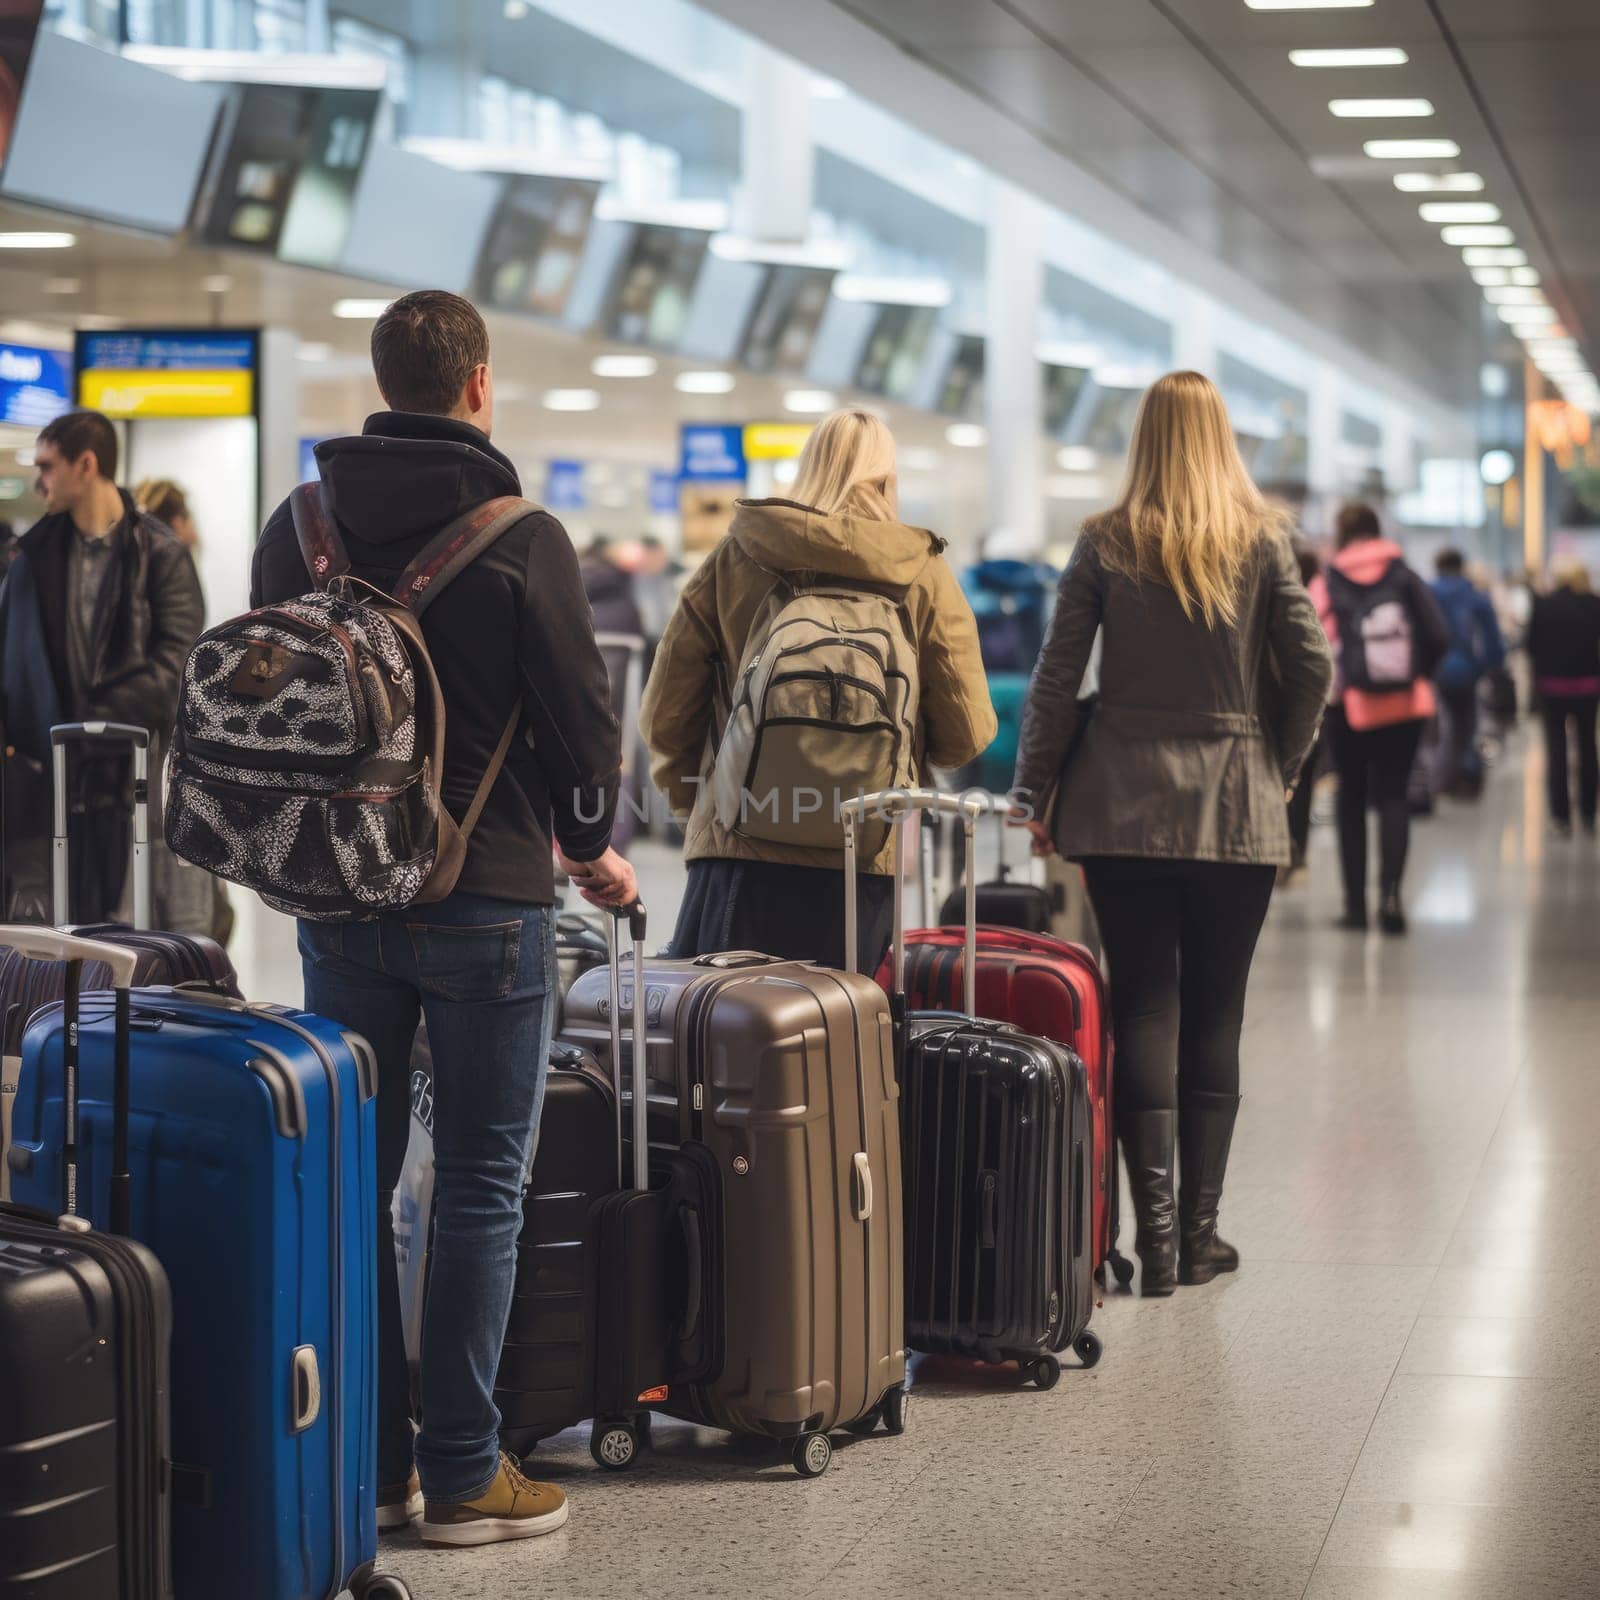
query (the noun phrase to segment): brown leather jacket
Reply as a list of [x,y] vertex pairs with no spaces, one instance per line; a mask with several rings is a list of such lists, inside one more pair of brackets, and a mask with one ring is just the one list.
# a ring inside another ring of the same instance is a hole
[[[1314,742],[1332,678],[1331,654],[1287,537],[1263,535],[1243,586],[1236,624],[1212,627],[1186,616],[1172,589],[1156,578],[1135,579],[1105,562],[1110,520],[1087,525],[1060,585],[1056,609],[1024,709],[1015,786],[1042,808],[1054,791],[1053,836],[1063,855],[1104,855],[1283,864],[1290,858],[1285,798]],[[1104,634],[1099,699],[1092,712],[1077,698],[1096,634]]]
[[[741,501],[729,532],[691,577],[661,640],[641,710],[641,730],[652,754],[652,776],[676,814],[689,817],[685,858],[751,859],[839,867],[842,850],[802,848],[746,838],[718,825],[706,779],[752,628],[777,581],[775,573],[828,576],[905,590],[903,606],[919,656],[921,757],[928,764],[951,770],[969,762],[992,742],[996,728],[971,609],[942,553],[943,543],[926,530],[849,516],[827,517],[787,500]],[[877,873],[891,870],[887,848],[867,868]]]

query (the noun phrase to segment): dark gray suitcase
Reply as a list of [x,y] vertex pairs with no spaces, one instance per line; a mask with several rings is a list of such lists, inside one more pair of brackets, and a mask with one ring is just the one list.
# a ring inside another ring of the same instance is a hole
[[[149,1249],[115,1233],[99,1234],[78,1218],[0,1204],[0,1351],[4,1351],[5,1381],[0,1384],[0,1593],[40,1600],[166,1600],[170,1593],[169,1518],[169,1352],[173,1314],[166,1275]],[[64,1001],[69,1027],[76,1028],[83,968],[92,961],[127,982],[135,958],[130,954],[38,928],[0,928],[0,942],[39,961],[67,961]],[[127,1095],[125,1074],[115,1109],[116,1171],[126,1174]],[[75,1059],[67,1052],[69,1108],[76,1103]],[[75,1203],[74,1168],[69,1164],[67,1210]]]
[[855,909],[855,820],[864,809],[895,818],[895,917],[890,969],[901,1091],[908,1345],[915,1350],[968,1356],[992,1363],[1014,1360],[1041,1389],[1053,1387],[1060,1375],[1059,1353],[1071,1347],[1086,1367],[1098,1362],[1102,1345],[1088,1326],[1094,1303],[1093,1266],[1094,1135],[1086,1067],[1072,1050],[1007,1024],[976,1019],[977,931],[972,909],[980,889],[963,895],[962,1012],[907,1013],[900,830],[906,819],[928,810],[959,818],[965,831],[967,882],[972,883],[973,832],[979,805],[930,791],[900,791],[846,803],[847,947],[853,948]]

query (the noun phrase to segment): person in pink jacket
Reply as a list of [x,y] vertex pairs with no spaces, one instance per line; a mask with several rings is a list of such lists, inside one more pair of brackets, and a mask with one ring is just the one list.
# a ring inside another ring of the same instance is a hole
[[1379,815],[1379,923],[1385,934],[1402,935],[1407,927],[1401,892],[1411,827],[1406,787],[1425,727],[1437,708],[1431,675],[1450,645],[1449,626],[1426,582],[1406,563],[1399,545],[1383,536],[1377,513],[1370,506],[1350,503],[1338,515],[1335,554],[1327,569],[1312,581],[1311,594],[1335,654],[1338,669],[1328,727],[1339,782],[1338,821],[1345,904],[1341,927],[1367,929],[1367,811],[1371,806]]

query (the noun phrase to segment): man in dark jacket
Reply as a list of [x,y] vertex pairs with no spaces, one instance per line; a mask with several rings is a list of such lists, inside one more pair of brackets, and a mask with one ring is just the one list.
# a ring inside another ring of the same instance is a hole
[[1504,646],[1492,601],[1466,575],[1464,558],[1458,550],[1445,547],[1435,555],[1436,577],[1430,586],[1450,629],[1450,646],[1433,677],[1439,698],[1440,742],[1433,777],[1435,793],[1450,793],[1461,799],[1474,798],[1482,789],[1483,765],[1476,744],[1478,713],[1478,684],[1484,674],[1504,664]]
[[[152,733],[152,766],[174,718],[180,673],[204,619],[201,591],[191,555],[162,523],[138,511],[128,493],[115,485],[119,442],[110,421],[95,411],[73,411],[56,418],[40,432],[35,448],[37,489],[47,511],[22,538],[0,601],[0,668],[8,742],[48,781],[49,729],[54,722],[105,720],[139,725]],[[80,764],[73,791],[74,810],[80,813],[72,850],[71,913],[77,920],[94,921],[110,916],[121,895],[129,854],[124,775],[119,762],[94,757]]]
[[[633,871],[609,846],[620,764],[619,733],[574,550],[559,522],[532,509],[451,583],[424,615],[423,631],[447,707],[443,800],[458,819],[467,809],[518,700],[524,723],[473,832],[457,887],[445,900],[365,922],[300,924],[306,1006],[362,1033],[379,1059],[379,1527],[399,1528],[420,1513],[427,1543],[473,1545],[549,1532],[567,1520],[561,1490],[529,1481],[499,1449],[494,1384],[512,1298],[523,1183],[539,1119],[555,1002],[552,840],[572,881],[596,904],[621,907],[635,898]],[[361,436],[325,441],[316,448],[325,496],[357,576],[385,589],[445,525],[486,500],[521,493],[516,469],[488,440],[494,406],[486,326],[469,302],[442,291],[418,291],[395,301],[374,325],[371,358],[388,410],[370,417]],[[409,1136],[409,1061],[420,1015],[426,1019],[434,1066],[435,1218],[421,1356],[422,1429],[414,1444],[390,1211]],[[270,604],[311,590],[286,501],[270,517],[253,559],[252,604]]]

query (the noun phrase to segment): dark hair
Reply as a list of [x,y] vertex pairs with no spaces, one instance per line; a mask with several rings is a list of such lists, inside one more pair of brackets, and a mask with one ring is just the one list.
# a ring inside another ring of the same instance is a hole
[[1381,537],[1382,530],[1377,512],[1368,504],[1352,501],[1341,508],[1336,519],[1335,543],[1337,548],[1342,550],[1351,544],[1364,539]]
[[371,358],[378,387],[387,405],[393,410],[447,416],[457,405],[471,372],[489,360],[488,332],[482,317],[469,300],[445,290],[420,290],[402,296],[391,303],[378,319],[371,335]]
[[1435,557],[1435,568],[1438,576],[1459,576],[1465,571],[1465,561],[1461,552],[1453,547],[1440,548]]
[[119,449],[117,435],[110,421],[101,413],[89,410],[75,410],[63,413],[45,425],[37,435],[37,443],[51,445],[68,463],[75,463],[88,451],[94,452],[100,476],[115,482],[119,461]]

